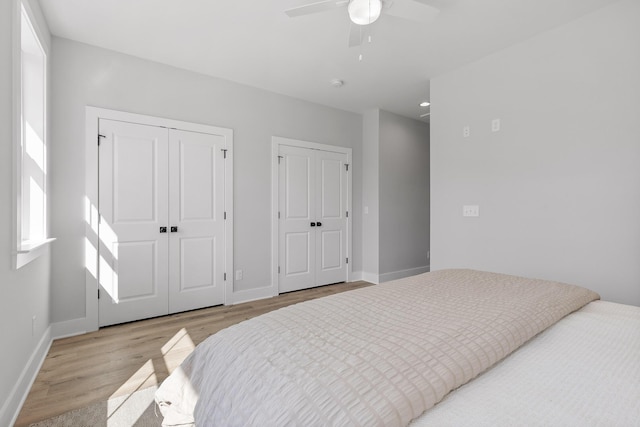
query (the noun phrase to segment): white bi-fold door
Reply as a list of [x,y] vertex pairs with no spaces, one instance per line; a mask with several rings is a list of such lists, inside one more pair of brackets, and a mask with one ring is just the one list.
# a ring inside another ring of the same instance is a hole
[[103,326],[220,304],[224,302],[225,216],[225,135],[201,133],[119,121],[100,119],[99,124],[100,141],[99,152],[99,196],[100,276],[99,325]]
[[280,145],[278,153],[278,195],[279,227],[278,246],[279,292],[287,292],[334,283],[347,281],[348,216],[348,156],[344,153],[284,145]]

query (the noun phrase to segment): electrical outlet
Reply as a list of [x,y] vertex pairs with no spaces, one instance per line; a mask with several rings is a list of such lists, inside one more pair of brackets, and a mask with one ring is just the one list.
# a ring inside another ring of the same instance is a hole
[[479,206],[477,205],[464,205],[463,208],[463,216],[466,217],[478,217],[479,215]]
[[239,269],[240,270],[236,270],[235,275],[235,280],[238,281],[243,279],[243,270]]
[[469,127],[468,125],[463,127],[463,138],[464,136],[466,138],[470,136],[470,125]]
[[496,132],[500,131],[500,120],[499,118],[497,119],[492,120],[491,124],[491,128],[492,132]]

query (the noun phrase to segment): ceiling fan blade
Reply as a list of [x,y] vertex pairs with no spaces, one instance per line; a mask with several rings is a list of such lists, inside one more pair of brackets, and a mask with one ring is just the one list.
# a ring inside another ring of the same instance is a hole
[[304,15],[312,14],[329,10],[346,6],[350,2],[347,0],[325,0],[285,10],[285,13],[290,17],[296,17]]
[[388,15],[403,19],[420,23],[432,23],[438,15],[440,11],[438,8],[428,5],[421,0],[394,0],[384,2],[385,7],[382,11]]
[[446,0],[413,0],[413,1],[432,7],[439,9],[441,9],[444,5],[445,7]]
[[348,47],[356,47],[361,45],[364,37],[363,33],[364,31],[363,27],[352,23],[350,26],[349,41]]

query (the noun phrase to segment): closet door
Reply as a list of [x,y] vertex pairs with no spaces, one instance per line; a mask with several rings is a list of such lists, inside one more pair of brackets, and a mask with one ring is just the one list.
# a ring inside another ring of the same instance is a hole
[[99,277],[100,294],[99,307],[99,325],[103,326],[166,314],[168,310],[168,270],[166,262],[168,255],[168,233],[162,233],[160,228],[167,225],[168,170],[168,143],[167,130],[163,128],[101,119],[99,123],[100,138],[99,159],[99,207],[100,211],[99,234],[100,238]]
[[347,273],[346,254],[347,234],[346,225],[347,197],[346,154],[315,150],[316,160],[316,189],[315,193],[316,219],[316,286],[318,286],[345,281]]
[[280,269],[279,292],[287,292],[315,286],[316,253],[315,234],[315,194],[316,164],[313,150],[288,146],[281,146],[279,152],[280,159],[279,174],[279,201],[280,223],[279,232],[279,257]]
[[279,292],[286,292],[345,281],[347,276],[346,252],[347,248],[347,187],[348,183],[345,165],[347,156],[342,153],[282,145],[279,149],[279,188],[278,192],[280,217],[279,222]]
[[169,206],[169,309],[171,313],[222,304],[224,300],[224,259],[225,255],[224,240],[224,176],[225,161],[224,156],[225,136],[193,132],[171,129],[169,135],[169,173],[170,177]]

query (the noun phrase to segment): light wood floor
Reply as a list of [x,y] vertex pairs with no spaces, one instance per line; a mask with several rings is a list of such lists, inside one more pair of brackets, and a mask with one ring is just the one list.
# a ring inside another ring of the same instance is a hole
[[230,306],[220,306],[104,328],[95,332],[54,341],[16,422],[15,427],[27,426],[32,423],[53,417],[62,413],[159,384],[181,363],[194,347],[210,335],[233,324],[288,305],[324,296],[371,285],[366,282],[351,282],[294,292],[263,300]]

